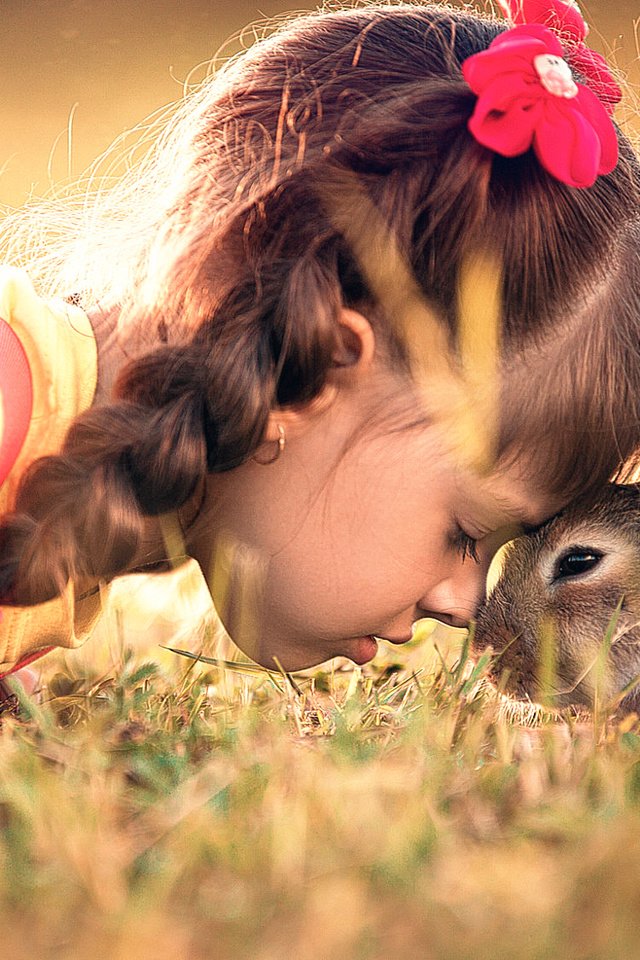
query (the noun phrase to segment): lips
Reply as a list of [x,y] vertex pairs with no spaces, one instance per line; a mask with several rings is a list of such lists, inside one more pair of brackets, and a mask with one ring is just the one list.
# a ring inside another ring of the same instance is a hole
[[376,656],[378,647],[378,640],[374,636],[370,635],[352,640],[350,644],[350,649],[347,655],[352,661],[358,665],[362,665],[372,660]]
[[407,643],[412,636],[395,638],[376,635],[369,635],[354,639],[349,642],[349,651],[346,655],[357,665],[362,665],[372,660],[377,654],[379,641],[383,641],[391,643],[395,645],[401,645]]

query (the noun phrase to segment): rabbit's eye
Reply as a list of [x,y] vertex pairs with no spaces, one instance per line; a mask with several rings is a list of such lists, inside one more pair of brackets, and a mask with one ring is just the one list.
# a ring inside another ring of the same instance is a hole
[[602,558],[602,554],[596,551],[585,549],[576,549],[574,548],[562,556],[557,563],[554,580],[577,576],[585,573],[591,570],[599,563]]

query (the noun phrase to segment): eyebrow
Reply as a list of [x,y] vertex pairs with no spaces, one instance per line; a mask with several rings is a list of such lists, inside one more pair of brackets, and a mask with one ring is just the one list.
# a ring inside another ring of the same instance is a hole
[[535,533],[556,516],[558,511],[541,521],[533,518],[524,512],[521,512],[510,503],[509,500],[494,493],[494,497],[514,523],[518,524],[526,535]]
[[530,535],[535,533],[539,531],[548,521],[554,517],[550,517],[545,520],[540,522],[535,523],[531,522],[520,521],[520,525],[522,529],[525,534]]

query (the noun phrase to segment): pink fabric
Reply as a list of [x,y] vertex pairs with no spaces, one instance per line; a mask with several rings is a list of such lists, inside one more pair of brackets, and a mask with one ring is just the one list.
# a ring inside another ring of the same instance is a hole
[[3,413],[3,425],[0,437],[0,485],[5,481],[22,447],[30,423],[32,412],[33,394],[31,373],[27,357],[18,337],[5,321],[0,319],[0,397]]
[[506,18],[514,24],[530,24],[537,23],[547,27],[557,33],[561,39],[571,42],[583,41],[588,34],[588,26],[584,20],[579,9],[576,4],[559,0],[497,0]]
[[590,49],[585,42],[589,29],[576,4],[559,0],[497,0],[506,18],[515,25],[531,24],[540,24],[552,30],[566,47],[566,53],[573,68],[583,75],[589,87],[611,115],[622,98],[622,92],[612,75],[606,60],[602,55]]
[[25,656],[20,660],[9,670],[0,674],[0,680],[16,672],[39,659],[54,649],[53,645],[41,649]]
[[478,142],[504,156],[513,157],[533,148],[542,166],[557,179],[571,186],[582,188],[592,186],[598,176],[609,173],[615,168],[618,158],[618,143],[614,125],[606,110],[594,93],[583,85],[577,84],[577,95],[569,99],[549,92],[542,84],[534,62],[537,57],[545,55],[563,58],[563,48],[557,36],[538,23],[516,27],[498,36],[487,49],[468,58],[462,66],[464,78],[478,98],[474,112],[469,122],[469,129]]

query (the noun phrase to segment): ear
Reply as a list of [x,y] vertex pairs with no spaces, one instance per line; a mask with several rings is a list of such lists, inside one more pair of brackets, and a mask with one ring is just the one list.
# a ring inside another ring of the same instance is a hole
[[355,375],[368,371],[374,361],[376,343],[375,335],[370,322],[364,315],[351,309],[343,308],[340,313],[339,320],[339,336],[340,344],[333,358],[336,368],[350,367]]
[[281,434],[281,427],[289,437],[302,432],[309,420],[321,414],[330,407],[344,384],[369,373],[375,357],[376,349],[375,335],[369,320],[362,314],[354,310],[343,308],[338,318],[339,329],[337,346],[333,356],[334,364],[320,393],[307,403],[278,408],[271,411],[264,437],[265,441],[277,442]]

